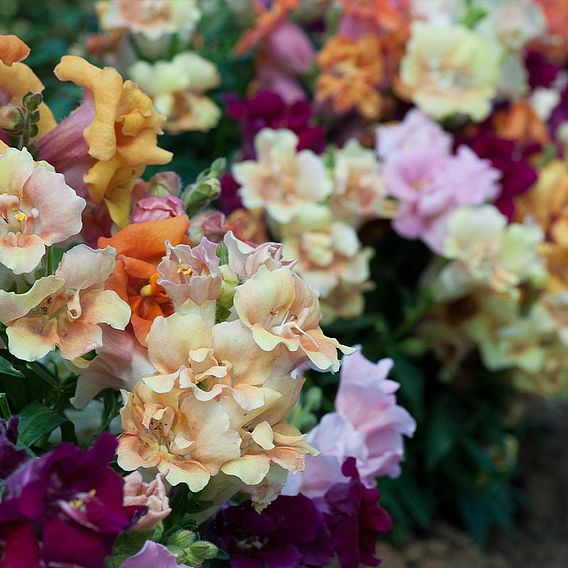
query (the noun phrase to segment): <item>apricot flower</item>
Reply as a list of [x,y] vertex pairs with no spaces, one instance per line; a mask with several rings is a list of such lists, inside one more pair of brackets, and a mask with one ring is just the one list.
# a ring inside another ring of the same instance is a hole
[[117,329],[125,329],[131,313],[128,305],[119,298],[115,292],[103,289],[104,282],[114,268],[114,249],[94,250],[84,245],[79,245],[64,254],[55,274],[37,280],[28,292],[21,294],[0,290],[0,321],[6,325],[10,352],[19,358],[28,361],[39,360],[56,347],[60,347],[62,358],[73,360],[102,345],[102,331],[99,325],[105,323]]
[[207,485],[212,476],[217,474],[223,464],[240,456],[241,437],[231,426],[229,416],[221,403],[215,400],[201,401],[192,396],[181,398],[177,392],[161,394],[155,392],[142,382],[139,382],[132,393],[123,390],[124,406],[121,411],[123,433],[119,440],[118,465],[127,471],[143,468],[156,467],[170,484],[186,483],[193,492],[199,491]]
[[8,148],[0,157],[0,238],[0,262],[17,274],[28,273],[37,267],[45,252],[46,247],[61,242],[78,233],[81,229],[81,213],[85,206],[85,201],[81,198],[66,184],[63,176],[53,171],[48,164],[35,162],[29,152],[25,149]]
[[250,209],[264,207],[272,218],[281,223],[286,223],[306,204],[320,201],[331,193],[332,187],[322,159],[309,150],[296,151],[298,137],[289,130],[274,130],[266,128],[260,131],[255,140],[257,161],[247,160],[233,165],[233,175],[242,186],[241,197],[246,207]]
[[77,191],[83,191],[96,205],[104,201],[113,220],[120,228],[128,225],[131,207],[131,194],[136,180],[148,165],[167,164],[171,159],[171,153],[157,147],[157,137],[165,119],[154,109],[150,97],[142,92],[133,81],[124,81],[116,69],[108,67],[101,69],[76,56],[64,56],[54,71],[59,80],[72,82],[85,89],[83,104],[39,142],[40,156],[67,176],[72,174]]
[[263,265],[254,276],[237,288],[234,299],[234,306],[237,314],[245,326],[251,329],[254,340],[261,349],[270,352],[282,345],[289,351],[308,358],[318,369],[338,371],[340,365],[337,354],[337,348],[346,353],[351,353],[352,349],[341,345],[334,339],[326,337],[319,326],[320,312],[319,303],[315,294],[299,277],[286,268],[281,268],[271,272]]
[[140,531],[149,530],[153,528],[170,514],[171,510],[165,488],[162,479],[163,475],[159,474],[149,483],[144,482],[142,476],[139,471],[135,471],[124,478],[124,506],[130,506],[134,505],[147,507],[147,513],[140,518],[132,530]]

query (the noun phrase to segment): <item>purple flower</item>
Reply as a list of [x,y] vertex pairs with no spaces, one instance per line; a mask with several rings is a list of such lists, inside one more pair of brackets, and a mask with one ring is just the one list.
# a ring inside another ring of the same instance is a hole
[[19,449],[16,446],[18,435],[18,417],[11,416],[8,420],[0,419],[0,479],[4,479],[7,477],[29,458],[25,450]]
[[133,556],[124,561],[119,568],[177,568],[177,558],[164,546],[152,541],[147,541],[141,550]]
[[528,82],[532,90],[538,87],[543,87],[547,88],[552,86],[558,75],[561,69],[560,67],[552,63],[542,54],[534,50],[529,51],[525,59],[525,65],[528,75]]
[[537,173],[528,163],[524,154],[517,149],[514,141],[498,137],[492,131],[490,127],[486,125],[481,127],[474,137],[466,142],[479,157],[490,160],[492,167],[501,172],[501,193],[495,201],[496,207],[511,220],[515,212],[514,199],[530,189],[537,179]]
[[333,557],[329,533],[322,514],[310,499],[301,495],[292,497],[281,496],[261,513],[256,513],[249,503],[227,508],[218,514],[211,534],[221,539],[225,549],[230,554],[231,568],[284,568],[328,566]]
[[114,458],[117,441],[111,434],[103,434],[95,443],[91,449],[85,452],[70,444],[62,444],[52,451],[37,459],[29,461],[11,474],[5,481],[3,499],[0,503],[0,547],[3,551],[5,566],[37,566],[55,564],[74,564],[87,568],[98,568],[104,565],[105,556],[111,553],[114,540],[118,534],[131,526],[146,509],[142,507],[123,507],[123,479],[107,465]]
[[311,125],[312,111],[310,104],[304,100],[288,104],[276,93],[268,91],[262,91],[253,97],[246,99],[239,99],[236,95],[229,93],[226,97],[228,115],[241,123],[241,130],[243,142],[244,159],[251,159],[255,158],[254,139],[259,131],[266,127],[274,129],[287,128],[299,136],[298,150],[309,149],[317,153],[325,151],[325,133],[323,127]]
[[319,498],[315,501],[318,507],[323,513],[332,537],[332,545],[342,568],[356,568],[362,565],[369,566],[376,566],[380,563],[375,554],[378,536],[389,532],[393,526],[389,515],[379,504],[380,496],[376,488],[367,488],[360,480],[354,458],[348,458],[343,465],[342,472],[350,480],[345,483],[337,483],[330,488],[323,498]]

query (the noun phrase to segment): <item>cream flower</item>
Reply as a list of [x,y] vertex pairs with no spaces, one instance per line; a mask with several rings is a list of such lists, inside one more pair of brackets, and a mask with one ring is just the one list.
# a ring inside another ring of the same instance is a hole
[[0,262],[17,274],[28,273],[38,266],[48,246],[61,242],[79,233],[82,227],[81,214],[85,206],[85,200],[76,195],[75,191],[66,184],[63,175],[56,173],[48,164],[35,162],[29,152],[25,149],[8,148],[0,157]]
[[407,52],[400,66],[401,88],[416,104],[424,112],[439,119],[461,112],[476,121],[481,121],[489,114],[492,99],[495,95],[499,76],[501,51],[498,45],[487,41],[461,25],[439,26],[415,22],[412,27],[411,38],[407,46]]
[[378,161],[374,151],[362,147],[356,139],[350,139],[342,149],[335,150],[334,159],[334,190],[330,203],[335,219],[350,223],[357,227],[366,221],[376,218],[392,218],[396,213],[394,201],[389,200],[380,174]]
[[309,150],[295,151],[299,140],[294,133],[288,130],[274,130],[266,128],[260,131],[255,140],[257,160],[249,160],[235,164],[232,173],[241,185],[241,196],[244,204],[248,209],[265,208],[270,216],[279,223],[286,223],[308,203],[317,203],[331,194],[332,185],[321,158]]
[[192,396],[182,397],[175,391],[165,394],[156,393],[141,381],[131,393],[123,391],[125,404],[121,412],[123,432],[119,440],[118,455],[118,465],[128,472],[140,468],[157,468],[171,485],[186,483],[193,492],[199,491],[207,485],[212,476],[216,475],[223,464],[239,457],[241,441],[239,434],[231,428],[229,416],[222,404],[215,400],[201,401]]
[[202,14],[194,0],[135,0],[109,0],[96,3],[101,26],[105,30],[120,28],[125,28],[142,35],[151,40],[158,40],[164,35],[178,32],[187,37],[194,29]]
[[[339,296],[333,294],[339,289],[356,291],[360,297],[362,292],[371,288],[369,262],[372,252],[370,248],[362,248],[356,232],[353,227],[342,222],[335,221],[330,209],[322,205],[314,205],[306,208],[282,229],[285,257],[299,259],[296,270],[305,282],[318,292],[323,307],[336,316],[345,314],[341,305]],[[334,305],[328,305],[327,299],[333,297]],[[353,298],[349,297],[348,305],[352,305]],[[358,304],[363,307],[362,301]]]
[[115,262],[114,249],[94,250],[84,245],[79,245],[64,254],[55,274],[36,280],[28,292],[21,294],[0,290],[0,321],[6,325],[10,352],[19,358],[28,361],[38,360],[58,346],[64,359],[73,360],[101,346],[103,335],[99,324],[107,324],[118,329],[124,329],[130,320],[130,308],[115,292],[103,289],[104,283],[112,272]]
[[353,349],[340,345],[335,339],[326,337],[319,326],[320,312],[319,303],[315,294],[299,277],[286,268],[281,268],[271,272],[263,265],[254,276],[236,289],[234,300],[234,306],[237,314],[244,325],[252,330],[252,336],[257,345],[264,351],[271,352],[281,345],[292,353],[296,353],[299,359],[306,356],[318,369],[337,371],[340,365],[337,354],[337,348],[346,353],[351,353]]
[[446,258],[455,259],[441,273],[435,288],[435,293],[439,300],[458,297],[475,287],[488,287],[500,292],[510,291],[522,282],[531,281],[535,284],[542,284],[546,274],[543,262],[538,253],[538,246],[544,238],[541,229],[535,225],[507,224],[507,219],[493,205],[485,205],[478,207],[461,207],[449,217],[447,238],[444,243],[443,253]]
[[170,61],[158,61],[154,63],[149,63],[145,61],[137,61],[129,70],[129,76],[147,93],[152,96],[157,111],[166,116],[167,120],[164,127],[167,132],[175,133],[190,130],[208,131],[216,125],[221,115],[221,111],[213,101],[203,94],[219,86],[220,78],[218,71],[214,64],[192,52],[184,52],[177,55]]

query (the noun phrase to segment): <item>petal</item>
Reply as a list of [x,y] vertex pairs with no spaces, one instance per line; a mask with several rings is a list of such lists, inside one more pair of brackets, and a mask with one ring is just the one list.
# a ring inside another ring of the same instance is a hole
[[98,324],[105,323],[116,329],[124,330],[130,320],[131,313],[130,306],[117,295],[116,292],[109,290],[91,290],[81,294],[80,299],[82,312],[80,321],[91,324]]
[[22,61],[24,59],[29,55],[30,49],[24,42],[14,35],[0,35],[0,61],[9,66],[16,62]]
[[25,274],[34,270],[40,263],[45,252],[45,244],[40,236],[33,234],[26,235],[22,234],[19,235],[9,234],[0,239],[0,263],[12,270],[16,274]]
[[0,289],[0,321],[6,324],[25,315],[32,309],[38,306],[44,299],[53,294],[62,288],[64,284],[64,280],[51,275],[37,280],[29,291],[23,294],[17,294],[13,292],[7,292]]
[[258,485],[266,476],[270,468],[270,459],[264,455],[246,455],[240,458],[230,461],[226,463],[221,467],[221,471],[228,475],[236,476],[248,485]]
[[81,290],[89,288],[98,284],[102,286],[104,282],[110,275],[113,271],[115,264],[115,250],[111,247],[107,247],[103,249],[92,249],[86,245],[80,244],[65,253],[55,273],[56,276],[65,279],[66,288],[74,290]]
[[28,317],[24,317],[17,320],[7,328],[8,344],[10,353],[22,360],[29,361],[37,361],[54,349],[59,340],[56,320],[49,320],[39,317],[34,318]]

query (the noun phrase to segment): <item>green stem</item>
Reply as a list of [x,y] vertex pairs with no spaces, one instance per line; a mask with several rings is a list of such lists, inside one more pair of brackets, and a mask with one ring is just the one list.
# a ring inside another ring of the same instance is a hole
[[5,393],[0,393],[0,413],[3,418],[7,420],[11,416],[11,412],[10,410],[8,401],[7,396]]

